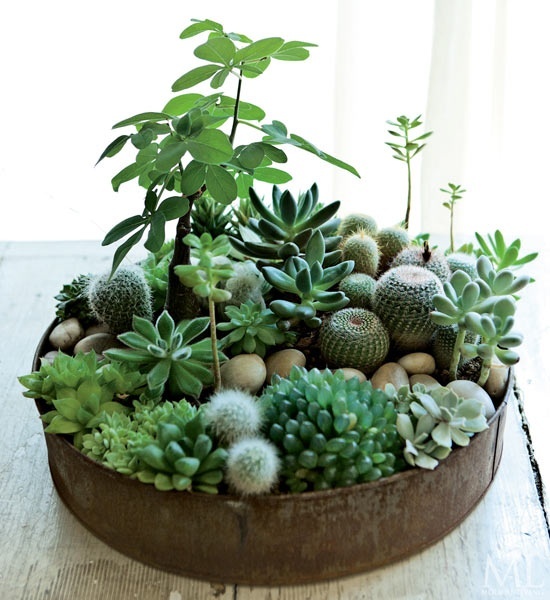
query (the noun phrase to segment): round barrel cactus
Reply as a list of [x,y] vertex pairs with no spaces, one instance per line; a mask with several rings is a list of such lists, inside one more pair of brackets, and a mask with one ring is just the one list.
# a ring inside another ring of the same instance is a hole
[[338,235],[345,237],[361,230],[373,237],[377,231],[377,224],[374,218],[369,215],[361,213],[352,213],[342,218],[338,230]]
[[376,241],[364,231],[359,231],[344,239],[341,246],[343,260],[353,260],[355,264],[354,268],[354,272],[365,273],[375,278],[379,265],[380,255]]
[[432,249],[425,245],[424,247],[416,246],[410,246],[402,250],[391,263],[392,267],[404,265],[412,265],[426,268],[435,274],[443,283],[449,279],[451,274],[451,270],[447,259],[442,253],[437,250]]
[[340,281],[338,288],[341,291],[349,298],[350,302],[349,306],[354,307],[371,309],[372,305],[372,298],[376,284],[376,280],[372,277],[364,273],[352,273]]
[[379,267],[381,272],[385,271],[389,266],[395,257],[410,243],[409,236],[406,230],[400,227],[388,227],[378,231],[375,238],[379,248],[380,254],[380,263]]

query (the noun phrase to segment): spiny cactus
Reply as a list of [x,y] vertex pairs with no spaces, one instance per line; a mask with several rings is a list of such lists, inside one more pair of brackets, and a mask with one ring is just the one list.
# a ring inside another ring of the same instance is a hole
[[338,287],[339,291],[343,292],[350,300],[349,307],[372,309],[372,299],[377,281],[372,277],[364,273],[352,273],[340,281]]
[[278,481],[280,464],[276,447],[266,439],[257,437],[242,439],[231,446],[228,450],[225,478],[231,490],[243,496],[264,494],[270,492]]
[[355,264],[354,268],[354,272],[366,273],[372,277],[376,276],[379,267],[380,255],[377,243],[373,238],[364,231],[361,230],[345,238],[342,242],[341,247],[343,260],[353,260]]
[[352,213],[343,218],[338,229],[338,234],[343,237],[346,237],[361,230],[365,232],[368,236],[374,237],[378,228],[375,219],[369,215],[361,213]]
[[443,282],[447,281],[451,275],[451,271],[449,265],[445,256],[437,250],[431,248],[427,242],[424,242],[423,247],[414,246],[410,246],[402,250],[391,263],[391,267],[406,265],[412,265],[425,268],[432,272]]
[[145,279],[142,269],[136,266],[130,267],[120,267],[110,278],[110,271],[95,277],[91,280],[88,290],[88,301],[91,308],[98,321],[107,324],[111,332],[116,335],[130,330],[132,326],[132,319],[134,315],[151,321],[153,316],[152,312],[151,291]]
[[88,302],[87,292],[92,275],[88,274],[87,275],[81,274],[70,283],[63,286],[59,293],[54,297],[57,301],[56,308],[56,314],[62,321],[74,316],[85,327],[95,322],[95,318]]
[[400,458],[403,445],[395,426],[397,415],[393,399],[381,390],[374,390],[369,382],[359,382],[358,378],[344,379],[343,371],[311,370],[294,366],[287,379],[276,375],[259,400],[267,405],[265,431],[281,452],[282,459],[281,477],[283,485],[293,493],[314,489],[318,490],[351,485],[381,478],[404,468],[404,461]]
[[360,308],[345,308],[335,312],[324,322],[320,332],[320,346],[322,354],[330,367],[350,367],[355,368],[367,374],[374,372],[382,363],[388,354],[390,342],[389,334],[379,318],[373,312]]
[[252,261],[237,262],[233,266],[233,274],[225,283],[225,289],[232,295],[226,303],[230,305],[239,306],[247,301],[262,304],[265,309],[264,293],[269,286],[266,282],[261,272]]
[[373,299],[373,310],[379,317],[388,330],[392,343],[397,350],[404,352],[425,350],[429,345],[431,337],[435,329],[435,325],[430,316],[433,306],[433,295],[443,292],[443,285],[437,276],[428,270],[421,267],[405,265],[390,269],[378,280]]
[[385,272],[395,257],[405,248],[409,245],[410,239],[406,230],[400,227],[388,227],[379,230],[376,234],[375,239],[378,245],[380,256],[379,272]]
[[[437,327],[433,335],[431,343],[431,353],[435,360],[438,370],[447,370],[450,368],[455,344],[458,334],[458,328],[455,324],[454,326]],[[477,344],[479,340],[478,336],[472,332],[466,332],[465,342],[473,344]],[[464,364],[464,358],[461,357],[458,367]]]
[[455,252],[446,256],[452,274],[453,273],[458,270],[462,270],[473,279],[477,278],[476,258],[474,255],[463,253],[465,252]]
[[223,443],[231,444],[241,439],[257,436],[260,432],[263,420],[263,409],[255,397],[245,391],[236,389],[222,389],[210,397],[208,402],[203,405],[204,418],[206,424],[217,438]]
[[333,219],[340,205],[339,201],[333,202],[317,210],[319,196],[317,185],[313,184],[297,201],[288,190],[282,192],[277,186],[273,187],[271,210],[265,206],[254,190],[250,188],[250,200],[255,210],[261,215],[260,219],[249,218],[248,227],[257,238],[259,242],[245,241],[232,237],[231,242],[235,249],[245,256],[260,259],[262,266],[274,261],[278,264],[290,257],[302,255],[314,230],[319,230],[325,238],[325,245],[327,252],[324,258],[324,266],[334,265],[339,261],[341,253],[337,248],[342,237],[334,235],[340,222],[340,219]]

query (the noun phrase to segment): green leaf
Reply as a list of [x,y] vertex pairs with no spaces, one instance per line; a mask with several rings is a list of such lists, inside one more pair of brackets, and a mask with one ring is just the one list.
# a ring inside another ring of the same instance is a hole
[[221,131],[216,129],[204,129],[196,137],[190,138],[186,141],[187,146],[191,155],[197,160],[209,164],[220,164],[231,159],[234,151],[227,135]]
[[179,196],[172,196],[162,201],[157,210],[158,212],[162,213],[166,221],[177,219],[185,215],[189,210],[189,202],[187,198]]
[[219,65],[208,64],[196,68],[186,73],[176,80],[172,85],[172,91],[176,92],[193,87],[198,84],[212,77],[219,69]]
[[165,229],[166,219],[164,215],[161,211],[153,213],[150,223],[150,227],[148,236],[144,246],[149,252],[157,253],[163,245],[165,238]]
[[262,142],[261,145],[264,151],[266,157],[267,157],[274,162],[279,163],[287,163],[288,159],[285,153],[281,149],[274,146],[265,142]]
[[214,199],[222,204],[227,205],[231,203],[237,196],[237,185],[233,177],[222,167],[215,165],[209,165],[206,172],[206,186],[211,195]]
[[113,129],[122,127],[130,125],[134,125],[148,121],[154,121],[154,122],[171,119],[171,115],[163,112],[145,112],[133,116],[117,123],[113,125]]
[[184,39],[189,38],[206,31],[216,31],[222,33],[223,29],[222,25],[214,21],[207,19],[203,20],[191,19],[196,22],[184,29],[180,35],[180,39]]
[[118,137],[112,142],[108,145],[99,158],[96,163],[96,166],[104,157],[110,157],[114,156],[119,152],[120,152],[130,137],[129,135],[123,135]]
[[232,70],[229,68],[223,68],[218,71],[213,77],[210,84],[213,89],[218,89],[223,86],[227,77]]
[[270,167],[259,167],[254,170],[254,178],[261,181],[274,184],[283,184],[288,182],[293,178],[290,174],[285,171]]
[[290,134],[290,138],[296,142],[298,142],[298,146],[302,149],[312,153],[329,163],[334,165],[347,171],[360,178],[360,175],[354,167],[343,161],[318,149],[305,139],[295,134]]
[[282,47],[284,43],[284,39],[277,37],[263,39],[253,42],[247,46],[237,51],[234,56],[234,60],[235,64],[246,61],[253,61],[268,57],[274,53]]
[[116,270],[122,261],[134,245],[135,245],[139,242],[145,230],[145,225],[143,228],[134,234],[118,247],[114,254],[112,263],[111,274],[113,274]]
[[106,235],[102,242],[102,246],[105,246],[117,241],[141,226],[146,225],[147,219],[140,215],[135,215],[122,221],[113,227]]
[[306,60],[309,56],[309,51],[304,48],[289,48],[285,49],[284,46],[272,55],[273,58],[278,60],[295,61],[299,61]]
[[207,317],[200,317],[185,321],[181,321],[176,328],[176,333],[180,333],[182,336],[182,345],[187,344],[206,330],[210,323],[209,318]]
[[156,158],[156,166],[160,171],[165,172],[178,163],[186,152],[188,148],[187,142],[177,142],[165,146],[159,153]]
[[113,177],[111,181],[113,189],[116,193],[118,191],[121,184],[129,181],[137,177],[144,172],[149,168],[150,164],[149,162],[145,163],[139,163],[135,162],[122,169],[122,170]]
[[196,93],[190,93],[177,96],[168,102],[163,109],[163,112],[176,116],[184,114],[194,107],[196,103],[203,95]]
[[238,160],[245,169],[254,169],[260,165],[265,155],[265,152],[262,143],[253,143],[243,147],[238,156]]
[[207,42],[197,47],[194,52],[195,56],[203,60],[215,63],[219,63],[229,67],[231,64],[236,52],[235,46],[231,40],[225,37],[215,37],[209,39]]
[[182,176],[181,183],[181,190],[184,195],[189,196],[200,190],[205,181],[206,171],[206,165],[203,163],[192,159],[187,165]]

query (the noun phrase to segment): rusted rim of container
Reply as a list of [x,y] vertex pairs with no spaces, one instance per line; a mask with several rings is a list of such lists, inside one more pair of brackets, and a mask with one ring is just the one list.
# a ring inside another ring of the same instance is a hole
[[[63,436],[46,434],[50,472],[60,496],[73,513],[92,533],[117,550],[144,563],[182,575],[218,582],[257,585],[287,585],[325,580],[359,573],[403,559],[435,543],[460,524],[479,502],[492,482],[501,458],[506,405],[513,392],[513,378],[511,374],[503,399],[485,431],[474,436],[467,447],[455,449],[434,471],[413,468],[374,482],[329,490],[245,498],[229,495],[212,495],[195,492],[159,492],[153,487],[118,473],[94,461],[79,451]],[[35,354],[33,368],[38,368],[40,356],[44,354],[52,325],[42,338]],[[45,403],[37,401],[38,412],[44,412]]]

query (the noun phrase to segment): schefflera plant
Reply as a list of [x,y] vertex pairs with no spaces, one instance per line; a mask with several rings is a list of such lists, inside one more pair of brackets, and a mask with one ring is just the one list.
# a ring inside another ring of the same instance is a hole
[[[144,318],[133,317],[133,331],[122,334],[117,337],[129,348],[114,348],[106,351],[105,355],[113,360],[126,361],[147,374],[147,382],[150,397],[160,399],[164,391],[174,395],[188,395],[198,399],[204,386],[213,383],[213,375],[211,367],[214,361],[211,341],[208,337],[195,341],[209,328],[209,317],[202,317],[181,321],[176,325],[167,311],[163,311],[154,324]],[[218,360],[226,358],[222,353],[216,350]]]
[[479,433],[488,427],[482,403],[475,399],[460,398],[455,392],[444,387],[440,387],[427,392],[425,386],[416,383],[407,400],[409,404],[407,412],[402,412],[397,415],[396,425],[398,433],[405,441],[403,455],[409,465],[429,469],[433,469],[450,454],[453,444],[466,447],[474,433]]

